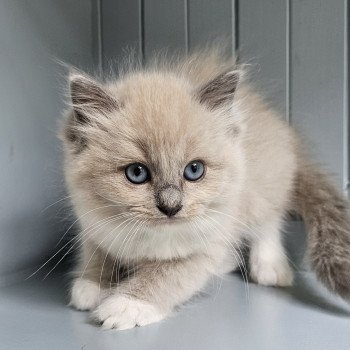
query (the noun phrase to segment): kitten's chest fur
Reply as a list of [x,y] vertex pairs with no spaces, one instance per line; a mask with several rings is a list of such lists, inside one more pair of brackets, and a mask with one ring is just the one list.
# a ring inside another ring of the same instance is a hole
[[[205,254],[209,256],[224,256],[229,253],[233,246],[239,247],[242,238],[248,226],[240,222],[236,223],[232,222],[229,214],[223,219],[221,215],[213,212],[210,217],[195,225],[179,224],[175,224],[158,225],[158,227],[149,227],[144,223],[138,222],[134,220],[121,219],[108,222],[96,227],[95,223],[104,220],[94,215],[86,216],[81,220],[82,230],[81,237],[86,241],[90,241],[92,245],[110,259],[128,264],[140,262],[144,259],[149,260],[164,260],[184,258],[194,254]],[[90,229],[90,236],[87,239],[84,235],[88,234]],[[94,227],[92,234],[91,227]]]

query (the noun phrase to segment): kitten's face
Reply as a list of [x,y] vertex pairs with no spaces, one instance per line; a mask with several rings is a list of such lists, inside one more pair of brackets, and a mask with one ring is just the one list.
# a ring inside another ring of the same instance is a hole
[[[187,82],[173,76],[149,73],[132,76],[117,84],[105,87],[103,92],[96,90],[90,96],[91,100],[87,101],[87,96],[92,87],[83,85],[93,82],[80,81],[78,86],[73,85],[72,90],[76,112],[67,125],[66,134],[66,141],[70,150],[67,159],[67,177],[72,191],[94,202],[94,207],[109,206],[111,213],[132,213],[135,217],[147,220],[148,224],[155,227],[174,225],[204,217],[209,214],[210,208],[221,208],[234,199],[235,193],[239,191],[242,163],[239,145],[234,134],[234,126],[229,123],[222,108],[213,108],[217,96],[213,96],[207,101],[201,101],[193,87]],[[111,100],[101,104],[100,99],[112,98],[116,104],[110,107]],[[202,95],[211,91],[202,89]],[[74,98],[81,98],[77,103]],[[74,89],[80,89],[77,93]]]

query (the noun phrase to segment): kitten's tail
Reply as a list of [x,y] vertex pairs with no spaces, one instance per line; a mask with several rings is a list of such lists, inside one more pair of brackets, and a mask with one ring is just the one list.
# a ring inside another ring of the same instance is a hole
[[308,249],[311,265],[317,276],[330,290],[340,295],[344,298],[350,300],[350,218],[348,210],[348,202],[336,188],[331,184],[326,175],[313,166],[303,166],[303,169],[298,171],[296,178],[295,191],[295,197],[296,211],[301,214],[306,224],[308,232]]

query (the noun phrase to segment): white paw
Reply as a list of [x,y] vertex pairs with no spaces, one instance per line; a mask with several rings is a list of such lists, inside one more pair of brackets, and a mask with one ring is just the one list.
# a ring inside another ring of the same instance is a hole
[[250,272],[250,276],[256,283],[267,286],[277,286],[284,287],[291,286],[293,282],[293,272],[288,263],[285,259],[278,261],[270,261],[261,259],[254,259],[251,261]]
[[92,281],[86,279],[78,278],[73,283],[71,293],[71,297],[69,305],[70,305],[77,309],[82,311],[94,309],[99,303],[102,296],[102,292],[100,289],[98,284]]
[[130,329],[136,326],[142,326],[160,321],[165,317],[157,308],[149,303],[142,301],[141,300],[120,294],[121,295],[114,295],[109,297],[102,302],[93,313],[93,318],[97,321],[101,323],[103,328],[108,329],[116,328],[120,330]]

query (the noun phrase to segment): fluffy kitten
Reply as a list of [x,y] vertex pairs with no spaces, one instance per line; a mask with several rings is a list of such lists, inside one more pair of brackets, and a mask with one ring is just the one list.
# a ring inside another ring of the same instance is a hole
[[102,83],[78,72],[72,72],[69,78],[72,106],[64,123],[65,167],[66,180],[81,227],[79,239],[80,257],[71,293],[71,305],[81,310],[92,310],[93,317],[107,328],[125,329],[156,322],[168,316],[176,306],[185,302],[203,287],[212,275],[221,275],[242,265],[241,247],[244,240],[250,244],[250,277],[259,284],[277,286],[292,285],[293,275],[281,242],[281,230],[286,212],[295,211],[303,216],[309,230],[309,253],[312,267],[328,288],[346,298],[350,298],[350,233],[346,202],[324,175],[303,156],[298,139],[291,128],[242,81],[240,69],[232,60],[223,58],[220,52],[213,50],[164,63],[159,61],[144,68],[133,68],[125,71],[118,80]]

